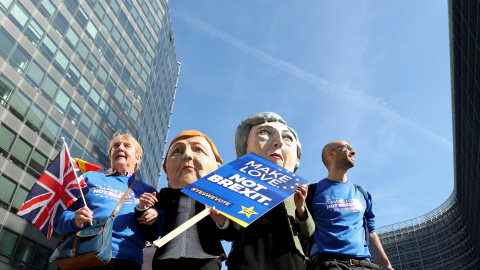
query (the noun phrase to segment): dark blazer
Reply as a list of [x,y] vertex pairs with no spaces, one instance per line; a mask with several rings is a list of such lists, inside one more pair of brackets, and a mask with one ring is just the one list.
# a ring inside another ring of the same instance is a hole
[[[177,218],[180,196],[187,196],[179,190],[168,188],[162,188],[157,196],[158,202],[152,207],[162,210],[164,214],[163,232],[159,232],[156,226],[152,226],[139,224],[139,226],[146,239],[150,241],[156,240],[160,236],[164,236],[175,229],[175,223]],[[205,217],[197,223],[197,226],[199,238],[203,251],[211,255],[220,256],[222,260],[226,259],[226,255],[221,244],[221,240],[232,241],[236,235],[236,231],[231,220],[228,228],[221,230],[210,217]],[[195,208],[195,213],[197,214],[206,208],[204,205],[196,201]],[[169,243],[156,250],[154,258],[159,257],[165,250]],[[136,216],[141,216],[142,212],[136,210]]]

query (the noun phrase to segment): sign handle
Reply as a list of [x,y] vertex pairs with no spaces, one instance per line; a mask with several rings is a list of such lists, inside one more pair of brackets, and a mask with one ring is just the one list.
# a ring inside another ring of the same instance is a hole
[[202,211],[181,225],[173,230],[169,233],[158,240],[154,241],[153,244],[157,246],[159,248],[161,247],[186,230],[207,216],[212,212],[212,208],[207,208]]

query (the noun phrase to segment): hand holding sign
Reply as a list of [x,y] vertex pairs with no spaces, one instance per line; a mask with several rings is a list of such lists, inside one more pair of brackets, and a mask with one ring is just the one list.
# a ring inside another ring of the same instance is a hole
[[[214,208],[216,207],[212,207],[211,210],[210,216],[215,222],[219,227],[223,227],[224,226],[227,219],[224,215],[222,215],[219,211]],[[209,208],[207,207],[209,206],[205,205],[206,208]]]
[[300,185],[296,192],[295,191],[294,199],[298,214],[300,219],[303,220],[307,217],[307,215],[305,207],[305,201],[307,194],[308,190],[308,186],[306,185]]

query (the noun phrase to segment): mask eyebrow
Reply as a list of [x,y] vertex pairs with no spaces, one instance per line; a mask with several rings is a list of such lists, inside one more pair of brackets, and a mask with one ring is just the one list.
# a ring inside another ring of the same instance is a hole
[[204,143],[200,141],[196,141],[191,143],[191,147],[198,147],[202,148],[202,149],[205,153],[205,154],[209,155],[213,155],[213,151],[209,145]]
[[170,146],[170,148],[169,153],[174,150],[178,149],[180,147],[185,147],[185,143],[179,142],[175,142],[174,144]]
[[257,129],[266,128],[271,128],[269,129],[274,128],[272,126],[266,123],[262,124],[260,124],[257,128]]

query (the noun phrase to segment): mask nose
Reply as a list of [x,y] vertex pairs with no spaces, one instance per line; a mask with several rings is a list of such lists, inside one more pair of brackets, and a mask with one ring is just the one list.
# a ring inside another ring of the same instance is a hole
[[273,143],[275,147],[280,148],[282,147],[284,143],[282,138],[280,134],[275,134],[274,140]]
[[187,148],[184,153],[183,155],[183,159],[186,160],[192,160],[193,158],[191,150]]

